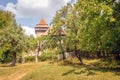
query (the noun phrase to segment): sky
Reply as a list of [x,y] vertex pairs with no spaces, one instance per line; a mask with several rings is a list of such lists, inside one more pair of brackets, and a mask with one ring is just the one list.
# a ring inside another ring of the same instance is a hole
[[25,32],[27,35],[31,35],[35,36],[35,33],[34,28],[38,22],[39,22],[41,18],[44,18],[46,20],[47,24],[51,24],[50,23],[56,12],[58,10],[63,6],[67,4],[67,3],[71,3],[72,4],[76,2],[76,0],[0,0],[0,9],[7,11],[11,11],[14,15],[15,13],[15,18],[18,24],[20,24],[25,31]]

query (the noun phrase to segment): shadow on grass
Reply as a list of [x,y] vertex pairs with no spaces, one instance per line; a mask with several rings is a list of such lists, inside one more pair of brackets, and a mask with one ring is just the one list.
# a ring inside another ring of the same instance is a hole
[[64,76],[72,73],[76,70],[75,69],[71,69],[73,70],[70,70],[62,74],[62,76]]
[[[62,76],[69,75],[67,74],[72,74],[72,73],[77,75],[82,74],[86,74],[87,76],[92,75],[96,75],[96,72],[100,72],[104,73],[109,72],[114,73],[116,75],[120,76],[120,66],[116,67],[112,67],[104,66],[104,67],[99,65],[95,65],[99,63],[97,62],[96,62],[92,64],[87,65],[78,63],[73,63],[70,61],[65,60],[62,64],[58,64],[64,66],[70,66],[74,68],[72,70],[68,70],[68,71],[62,74]],[[76,73],[76,70],[80,70],[78,71]]]
[[62,74],[62,76],[69,75],[69,74],[73,74],[77,75],[84,74],[88,76],[92,75],[96,75],[96,73],[90,70],[88,70],[87,68],[82,70],[77,71],[77,69],[73,69],[69,70],[66,72]]
[[[0,67],[15,67],[10,64],[0,64]],[[16,65],[15,64],[15,66],[16,66]]]
[[114,73],[116,75],[120,76],[120,68],[113,68],[101,67],[95,67],[97,68],[93,67],[87,66],[88,69],[93,71],[97,71],[105,73],[108,72]]

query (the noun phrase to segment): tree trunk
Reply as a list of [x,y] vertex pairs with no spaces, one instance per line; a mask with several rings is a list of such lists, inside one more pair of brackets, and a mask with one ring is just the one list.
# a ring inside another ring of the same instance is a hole
[[101,52],[97,51],[96,50],[97,58],[100,58],[100,53]]
[[22,53],[22,63],[25,63],[25,55],[26,54]]
[[63,61],[65,58],[65,54],[66,53],[62,52],[63,57]]
[[40,61],[38,59],[39,53],[41,49],[40,42],[38,40],[37,44],[36,55],[36,59],[35,57],[36,62]]
[[103,51],[103,59],[105,59],[105,51]]
[[64,49],[63,49],[61,40],[59,40],[61,52],[63,56],[63,61],[65,58],[65,56]]
[[36,56],[36,62],[40,61],[38,60],[39,52],[40,51],[37,51]]
[[12,56],[12,61],[11,66],[15,66],[16,60],[16,53],[13,53]]
[[116,53],[116,60],[120,60],[120,56],[119,53]]
[[36,54],[36,58],[35,59],[37,63],[39,61],[38,56],[39,58],[40,47],[38,47],[37,50]]
[[75,56],[77,57],[81,64],[83,64],[83,62],[79,52],[77,49],[77,46],[75,44],[75,50],[74,48],[75,52]]
[[77,51],[75,51],[75,54],[78,59],[79,60],[82,65],[83,63],[83,62],[79,52]]

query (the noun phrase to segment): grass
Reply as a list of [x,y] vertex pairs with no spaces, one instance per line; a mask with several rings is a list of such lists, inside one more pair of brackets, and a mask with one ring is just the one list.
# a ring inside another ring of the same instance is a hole
[[[120,68],[118,65],[117,68],[113,67],[108,67],[100,65],[99,64],[99,63],[103,63],[99,60],[87,60],[85,59],[84,61],[85,65],[81,65],[76,62],[79,62],[75,59],[70,59],[72,60],[59,61],[52,63],[54,62],[45,62],[33,63],[17,64],[17,66],[13,67],[0,67],[0,80],[120,80]],[[73,62],[75,63],[72,63]]]

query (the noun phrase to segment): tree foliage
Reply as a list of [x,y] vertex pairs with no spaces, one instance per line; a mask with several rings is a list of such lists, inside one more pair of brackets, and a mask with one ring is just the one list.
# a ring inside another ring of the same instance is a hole
[[[120,31],[120,24],[119,19],[120,15],[119,13],[120,7],[120,3],[115,1],[116,0],[106,0],[108,1],[100,0],[78,0],[73,6],[72,4],[69,8],[67,4],[66,11],[64,8],[66,7],[64,7],[60,10],[56,13],[56,16],[53,20],[57,26],[62,25],[64,25],[65,28],[64,28],[66,35],[66,46],[70,49],[74,51],[78,51],[76,53],[82,54],[81,53],[81,51],[84,52],[94,53],[98,55],[104,54],[108,56],[109,56],[109,53],[114,53],[119,54],[120,52]],[[57,17],[58,17],[58,13],[59,12],[66,12],[64,13],[59,14],[59,15],[63,17],[61,17],[57,18],[56,23],[54,20]]]
[[2,27],[0,31],[0,48],[1,46],[0,50],[2,54],[6,53],[7,52],[11,53],[12,57],[13,55],[12,65],[15,65],[16,59],[16,54],[19,53],[23,53],[21,52],[26,51],[29,45],[28,40],[28,35],[27,37],[24,33],[24,31],[21,27],[21,26],[18,25],[15,21],[13,14],[9,12],[1,11],[2,14],[0,16],[1,20],[0,27]]

